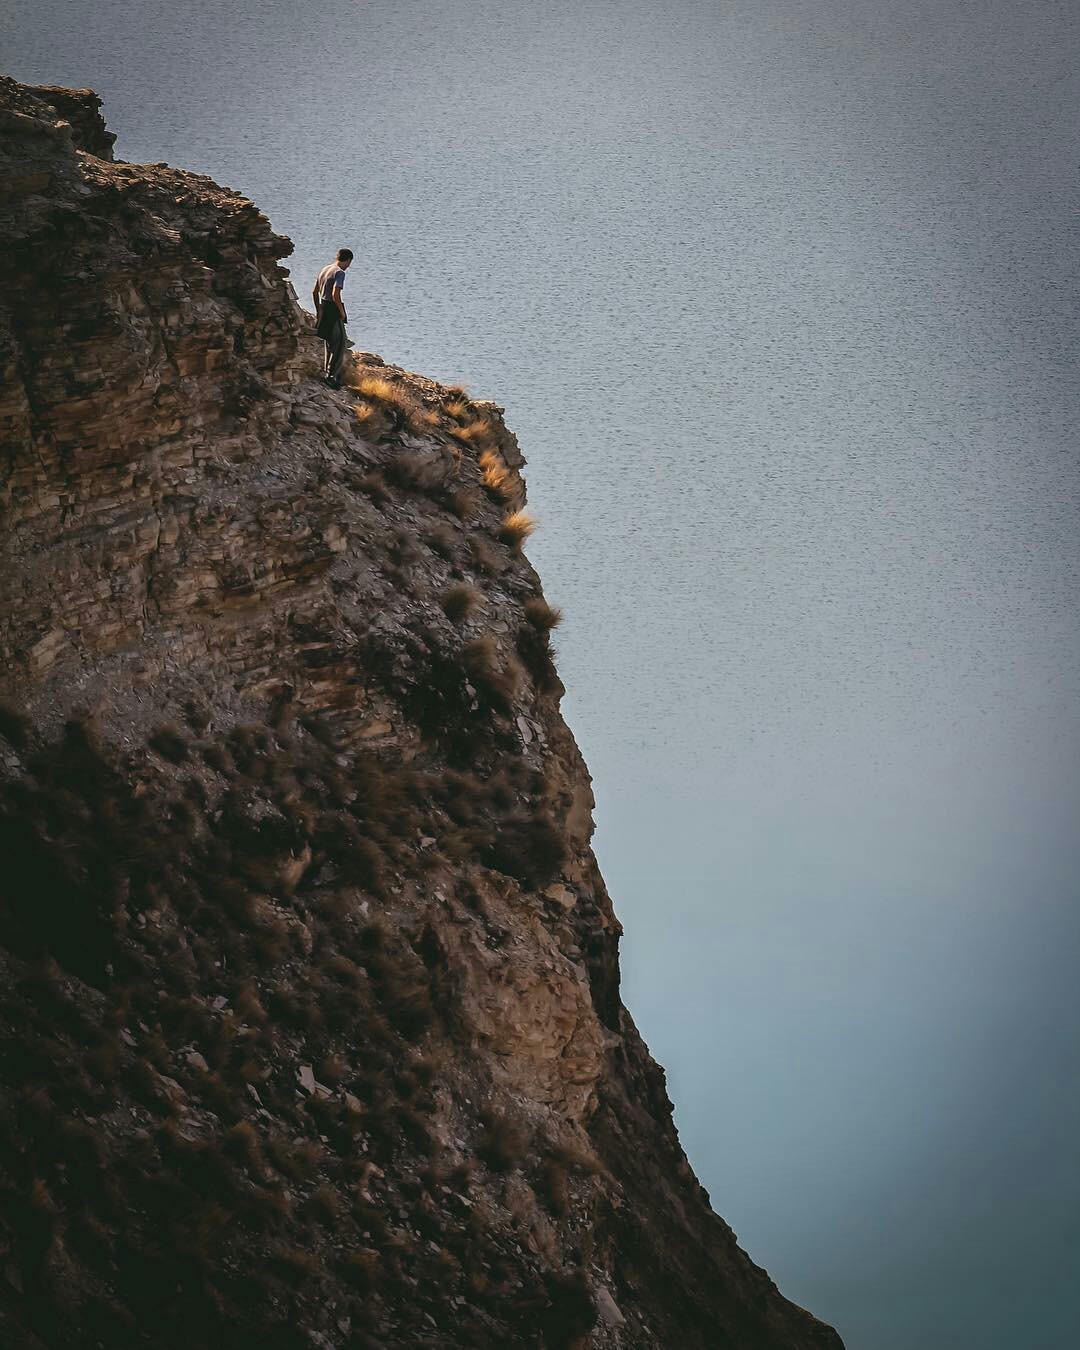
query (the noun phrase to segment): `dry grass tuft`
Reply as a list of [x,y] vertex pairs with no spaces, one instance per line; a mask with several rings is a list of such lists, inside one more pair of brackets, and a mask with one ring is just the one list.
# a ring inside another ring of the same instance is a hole
[[210,768],[216,772],[224,774],[230,772],[233,767],[232,761],[224,747],[215,743],[210,743],[201,747],[200,752],[204,762]]
[[262,1175],[266,1165],[257,1131],[248,1121],[241,1121],[234,1125],[226,1134],[223,1141],[223,1148],[227,1156],[240,1163],[257,1175]]
[[308,1250],[297,1248],[280,1249],[271,1255],[270,1262],[271,1269],[283,1279],[294,1286],[304,1285],[314,1278],[319,1270],[318,1258]]
[[510,502],[518,493],[518,486],[501,457],[493,450],[483,450],[479,458],[483,486],[490,496],[499,501]]
[[454,489],[447,492],[443,500],[443,506],[459,520],[465,522],[473,515],[478,503],[478,498],[473,494],[463,489]]
[[523,511],[515,511],[508,515],[503,521],[498,534],[500,541],[507,545],[515,554],[520,552],[525,541],[536,529],[536,523],[530,515]]
[[561,1144],[552,1149],[550,1155],[552,1159],[570,1172],[579,1172],[592,1176],[600,1175],[605,1171],[604,1166],[596,1155],[572,1144]]
[[339,1055],[333,1054],[323,1059],[318,1067],[317,1076],[320,1081],[333,1087],[339,1086],[348,1076],[350,1072],[350,1065]]
[[488,699],[493,706],[501,711],[509,713],[518,690],[522,673],[520,665],[513,659],[501,664],[496,642],[490,634],[485,634],[463,645],[461,654],[462,664],[470,680]]
[[457,583],[447,588],[441,598],[441,604],[445,614],[453,622],[459,622],[466,618],[474,609],[479,600],[479,593],[472,587],[465,583]]
[[530,815],[515,813],[503,819],[490,843],[481,850],[481,856],[488,865],[516,879],[529,890],[538,890],[553,880],[565,866],[567,855],[565,838],[547,809],[540,809]]
[[28,742],[29,722],[25,715],[11,703],[2,700],[0,704],[0,736],[7,740],[15,749],[23,749]]
[[386,471],[391,480],[400,487],[420,494],[437,495],[444,491],[454,466],[452,459],[444,452],[428,450],[412,450],[397,455],[388,466]]
[[535,597],[526,601],[523,607],[524,615],[528,623],[540,633],[549,633],[562,621],[562,611],[550,605],[542,597]]
[[411,429],[419,434],[423,434],[439,427],[443,419],[438,410],[427,408],[421,408],[412,413],[409,418],[409,425]]
[[468,548],[472,556],[476,568],[487,575],[492,577],[500,575],[506,568],[505,558],[488,541],[482,534],[472,534],[468,540]]
[[547,1273],[544,1280],[550,1302],[543,1315],[544,1331],[546,1342],[553,1345],[580,1346],[586,1344],[585,1339],[596,1324],[598,1316],[587,1278],[582,1270]]
[[344,1277],[350,1285],[362,1293],[371,1293],[379,1285],[380,1273],[379,1268],[380,1262],[379,1253],[370,1249],[358,1249],[346,1254],[341,1260],[340,1267]]
[[537,692],[543,695],[561,695],[563,689],[556,670],[549,626],[558,622],[558,610],[550,614],[536,613],[536,624],[526,621],[518,631],[515,642],[517,653],[532,676]]
[[358,486],[376,505],[381,507],[390,497],[390,492],[384,476],[380,470],[375,469],[366,473],[359,479]]
[[353,392],[361,396],[354,408],[354,414],[368,436],[376,438],[396,425],[399,430],[406,427],[417,434],[429,434],[438,420],[431,422],[419,402],[416,392],[403,383],[393,381],[383,376],[367,374],[362,376],[357,383],[349,385]]
[[180,728],[173,724],[166,724],[157,727],[149,739],[149,746],[158,754],[173,763],[180,763],[188,757],[189,746],[186,738]]
[[526,1155],[528,1144],[527,1136],[520,1123],[496,1112],[487,1112],[484,1118],[484,1131],[478,1143],[477,1152],[491,1171],[502,1173],[507,1172],[519,1165]]
[[435,527],[427,534],[426,541],[431,550],[448,562],[453,562],[457,543],[457,534],[446,525],[440,525]]
[[550,1157],[541,1163],[536,1189],[549,1211],[556,1217],[562,1219],[568,1216],[571,1205],[568,1171],[557,1159]]
[[211,722],[210,710],[200,700],[190,699],[183,704],[184,721],[191,730],[201,735],[205,734]]
[[274,1167],[285,1176],[295,1181],[301,1181],[309,1179],[319,1167],[324,1157],[324,1149],[313,1140],[301,1140],[297,1142],[291,1142],[283,1136],[279,1135],[270,1138],[266,1143],[266,1152]]
[[455,438],[471,446],[479,447],[491,441],[493,437],[493,428],[488,420],[480,416],[461,426],[455,427],[452,432]]
[[314,1189],[305,1202],[304,1207],[305,1212],[320,1222],[330,1225],[336,1224],[341,1217],[342,1207],[341,1200],[337,1192],[328,1185],[320,1185]]
[[361,378],[355,389],[367,399],[393,404],[406,409],[413,409],[413,399],[408,390],[382,377],[374,376],[366,376]]
[[233,997],[232,1003],[235,1010],[246,1023],[261,1025],[267,1021],[267,1012],[259,997],[257,984],[252,980],[248,980],[239,987]]
[[485,634],[465,644],[462,650],[462,662],[469,675],[483,681],[498,673],[498,648],[493,635]]

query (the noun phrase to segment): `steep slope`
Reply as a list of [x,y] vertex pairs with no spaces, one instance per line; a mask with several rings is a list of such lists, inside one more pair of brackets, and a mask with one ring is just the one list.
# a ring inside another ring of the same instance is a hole
[[315,381],[315,341],[278,261],[292,248],[250,203],[204,178],[165,167],[115,163],[94,94],[0,83],[0,498],[5,520],[0,546],[0,1341],[9,1346],[280,1347],[840,1347],[836,1334],[782,1298],[711,1209],[679,1146],[663,1081],[619,999],[618,925],[590,848],[592,798],[588,774],[560,712],[549,633],[556,620],[524,555],[522,457],[497,408],[367,356],[352,363],[349,390],[333,394]]

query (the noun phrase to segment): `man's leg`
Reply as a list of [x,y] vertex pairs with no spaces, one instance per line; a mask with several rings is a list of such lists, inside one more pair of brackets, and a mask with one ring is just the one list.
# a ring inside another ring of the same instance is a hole
[[336,324],[339,320],[339,316],[336,312],[336,307],[331,311],[330,302],[321,299],[317,313],[317,334],[322,339],[324,351],[323,370],[323,378],[327,377],[331,368],[332,350],[332,343],[325,334],[332,331],[331,319]]
[[344,325],[339,321],[327,346],[326,359],[326,376],[329,381],[336,384],[340,382],[346,349],[345,344],[346,335]]

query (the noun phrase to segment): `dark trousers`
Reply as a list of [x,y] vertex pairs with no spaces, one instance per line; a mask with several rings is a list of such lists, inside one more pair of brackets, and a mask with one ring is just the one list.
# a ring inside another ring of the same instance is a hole
[[325,351],[324,373],[327,378],[336,381],[340,381],[346,349],[346,333],[337,305],[331,300],[323,300],[320,305],[317,328],[317,335],[323,339]]

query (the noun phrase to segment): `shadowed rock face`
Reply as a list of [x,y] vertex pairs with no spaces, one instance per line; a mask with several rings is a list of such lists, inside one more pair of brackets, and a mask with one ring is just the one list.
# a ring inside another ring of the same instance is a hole
[[679,1146],[663,1081],[618,997],[617,923],[591,851],[590,778],[561,715],[549,635],[554,616],[520,547],[521,455],[497,408],[366,356],[352,362],[349,390],[332,394],[315,381],[315,342],[279,262],[292,248],[248,201],[196,174],[111,162],[111,143],[91,92],[33,88],[0,80],[0,498],[5,520],[0,542],[0,1133],[0,1340],[13,1346],[505,1347],[509,1346],[840,1347],[836,1334],[782,1298],[711,1209]]

